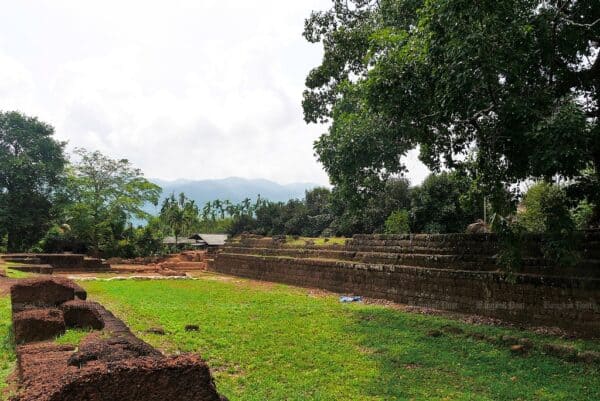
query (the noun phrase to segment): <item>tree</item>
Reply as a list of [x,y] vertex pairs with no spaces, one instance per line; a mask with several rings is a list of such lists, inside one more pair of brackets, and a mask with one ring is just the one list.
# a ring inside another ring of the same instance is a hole
[[528,231],[537,233],[554,232],[559,233],[566,228],[569,232],[575,230],[575,224],[572,219],[569,208],[569,201],[564,189],[557,185],[546,182],[539,182],[529,188],[523,198],[521,205],[521,209],[518,215],[518,219],[521,225]]
[[314,237],[322,235],[325,230],[330,226],[334,218],[331,208],[331,201],[332,195],[329,189],[322,187],[318,187],[305,192],[305,201],[307,217],[305,225],[302,230],[302,235],[310,237]]
[[140,170],[131,166],[127,159],[113,160],[96,151],[90,152],[84,149],[76,149],[75,153],[81,159],[75,163],[69,171],[67,183],[69,198],[73,201],[66,209],[65,218],[81,239],[85,239],[90,245],[93,252],[100,253],[109,250],[124,231],[126,223],[133,217],[142,219],[149,218],[148,214],[143,210],[143,206],[147,203],[157,204],[161,190],[158,186],[147,181]]
[[412,215],[412,232],[441,233],[449,233],[464,232],[468,224],[472,223],[477,219],[483,217],[483,199],[479,198],[477,202],[471,202],[468,194],[471,187],[471,180],[467,177],[456,172],[451,173],[444,172],[439,174],[431,174],[424,181],[421,186],[414,188],[411,193],[412,201],[411,211]]
[[[420,159],[435,172],[443,168],[460,169],[471,154],[480,186],[494,205],[502,203],[506,185],[534,177],[550,178],[559,175],[586,184],[581,186],[582,196],[594,202],[600,192],[600,60],[598,54],[600,39],[600,9],[597,0],[562,1],[520,0],[469,1],[459,0],[420,1],[408,0],[335,0],[331,10],[313,13],[306,21],[304,35],[312,43],[322,42],[325,52],[322,64],[311,71],[307,77],[303,103],[305,120],[309,122],[331,122],[330,130],[315,143],[316,152],[337,190],[350,200],[373,195],[374,189],[389,176],[406,170],[401,158],[411,149],[420,148]],[[583,171],[591,172],[585,180]]]
[[349,199],[348,193],[340,187],[335,187],[332,193],[331,211],[336,216],[332,224],[332,229],[336,234],[349,236],[355,233],[364,233],[383,232],[386,220],[392,212],[402,209],[411,209],[411,190],[409,181],[404,178],[390,177],[371,189],[369,196],[359,196]]
[[29,117],[17,112],[0,112],[0,237],[7,236],[7,251],[25,251],[40,239],[51,225],[57,191],[61,184],[63,171],[66,161],[64,154],[65,143],[53,139],[54,128],[34,117]]
[[187,198],[184,193],[181,192],[177,200],[174,194],[164,200],[161,208],[160,217],[161,220],[172,234],[175,236],[175,245],[177,246],[179,237],[183,234],[187,234],[188,232],[198,220],[198,209],[194,201]]
[[216,215],[217,213],[220,214],[222,220],[223,218],[224,220],[224,215],[225,211],[223,207],[223,204],[221,200],[218,199],[213,201],[213,210],[215,211],[215,215],[211,218],[214,220],[216,219]]
[[209,219],[209,216],[213,215],[212,208],[212,204],[211,202],[207,202],[204,206],[202,210],[202,217],[205,221]]
[[246,214],[250,216],[252,216],[253,212],[254,212],[250,198],[245,198],[241,203],[241,212],[242,214]]

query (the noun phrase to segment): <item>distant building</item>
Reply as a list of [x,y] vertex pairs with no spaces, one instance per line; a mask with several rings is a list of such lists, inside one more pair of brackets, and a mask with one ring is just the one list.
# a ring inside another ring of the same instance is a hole
[[182,237],[177,239],[177,242],[175,241],[175,237],[165,237],[162,244],[175,246],[177,243],[177,246],[198,248],[199,249],[204,249],[215,250],[224,245],[228,237],[227,234],[206,234],[198,233],[192,235],[188,237]]
[[204,247],[210,251],[214,251],[218,249],[224,245],[228,237],[227,234],[205,234],[200,233],[190,236],[189,238],[199,242],[205,243]]
[[195,246],[205,246],[206,244],[207,243],[197,241],[194,239],[192,239],[184,237],[178,237],[177,239],[173,236],[168,236],[163,239],[163,243],[164,245],[168,245],[175,246],[175,245],[182,246],[186,245]]

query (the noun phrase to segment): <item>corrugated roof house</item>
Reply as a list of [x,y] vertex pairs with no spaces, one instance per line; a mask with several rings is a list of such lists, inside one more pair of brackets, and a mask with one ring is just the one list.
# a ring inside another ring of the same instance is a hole
[[191,236],[188,238],[194,239],[199,241],[203,241],[209,246],[223,246],[228,237],[227,234],[205,234],[199,233]]
[[179,237],[176,242],[174,236],[165,237],[162,244],[169,245],[189,245],[195,247],[209,247],[211,248],[223,246],[228,236],[225,234],[205,234],[200,233],[191,235],[190,237]]
[[183,245],[202,246],[206,246],[206,243],[203,241],[198,241],[195,239],[183,237],[178,237],[176,242],[176,240],[174,236],[168,236],[163,239],[163,244],[168,245]]

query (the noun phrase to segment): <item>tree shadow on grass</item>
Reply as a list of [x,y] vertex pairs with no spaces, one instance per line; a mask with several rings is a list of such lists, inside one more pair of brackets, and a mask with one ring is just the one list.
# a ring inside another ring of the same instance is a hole
[[355,336],[357,348],[378,367],[378,375],[371,380],[363,390],[365,396],[383,400],[571,400],[600,400],[600,367],[567,362],[533,351],[526,356],[514,355],[507,347],[470,338],[466,333],[478,331],[480,328],[441,318],[401,312],[391,309],[358,306],[352,312],[352,323],[346,329]]

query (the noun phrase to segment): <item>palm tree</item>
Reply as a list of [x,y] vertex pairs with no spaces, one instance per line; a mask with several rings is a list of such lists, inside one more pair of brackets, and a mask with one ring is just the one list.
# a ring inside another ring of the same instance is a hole
[[213,208],[211,216],[212,221],[216,220],[216,216],[218,211],[222,209],[222,205],[221,201],[217,199],[218,200],[214,200],[212,204]]
[[203,208],[202,216],[204,221],[207,221],[209,217],[211,214],[212,208],[212,204],[209,202],[207,202]]
[[160,217],[161,221],[168,227],[175,237],[175,246],[177,246],[179,237],[190,229],[196,221],[198,216],[198,209],[193,200],[187,199],[184,193],[180,193],[178,199],[176,199],[174,194],[164,200],[161,208]]
[[224,207],[228,201],[222,202],[223,201],[216,199],[213,203],[213,205],[219,213],[222,221],[225,217],[225,207]]
[[226,212],[228,216],[231,217],[231,202],[228,200],[224,200],[223,203],[223,210],[222,219],[224,219],[225,215]]
[[239,216],[240,212],[240,206],[236,204],[234,204],[228,201],[229,203],[226,208],[227,212],[230,217],[236,218]]
[[242,201],[241,205],[242,213],[246,213],[249,215],[251,215],[251,200],[250,198],[246,198]]

